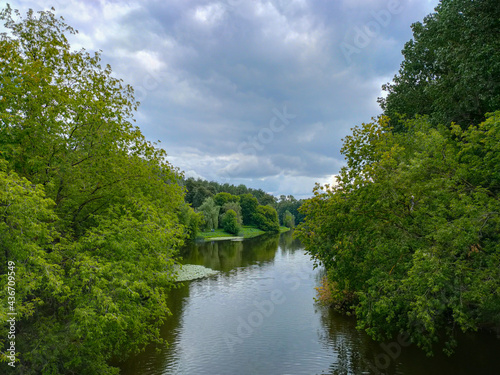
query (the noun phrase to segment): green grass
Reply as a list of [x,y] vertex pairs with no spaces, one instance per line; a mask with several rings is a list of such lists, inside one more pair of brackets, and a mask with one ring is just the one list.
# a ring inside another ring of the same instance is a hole
[[243,228],[241,232],[238,234],[246,238],[250,238],[258,236],[263,234],[267,232],[261,230],[256,227],[250,226],[243,226]]
[[234,237],[234,235],[226,232],[222,229],[217,229],[212,232],[211,231],[205,232],[199,232],[197,236],[205,239],[208,239],[218,237]]
[[[266,232],[253,226],[243,226],[242,230],[238,234],[237,236],[226,232],[220,228],[213,231],[202,232],[198,233],[198,238],[202,238],[206,240],[210,240],[211,238],[228,237],[235,237],[250,238],[259,236],[266,233]],[[286,227],[282,226],[280,228],[280,233],[286,232],[291,229]]]

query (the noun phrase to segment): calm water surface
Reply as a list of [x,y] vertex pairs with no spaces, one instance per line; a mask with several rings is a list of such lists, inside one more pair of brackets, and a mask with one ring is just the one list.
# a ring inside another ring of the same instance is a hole
[[202,265],[221,271],[219,275],[186,283],[181,287],[172,291],[169,305],[173,314],[162,329],[162,337],[169,341],[169,346],[149,346],[144,353],[129,359],[121,365],[123,375],[205,374],[209,375],[226,374],[234,375],[257,374],[261,375],[282,374],[386,374],[419,375],[500,374],[500,341],[495,334],[479,333],[460,337],[459,351],[450,358],[441,354],[429,359],[413,346],[402,346],[396,342],[377,343],[355,328],[354,319],[336,314],[314,303],[315,289],[321,277],[321,270],[313,270],[312,263],[299,242],[292,239],[291,232],[278,236],[264,236],[239,242],[228,241],[194,244],[186,248],[183,254],[185,263]]

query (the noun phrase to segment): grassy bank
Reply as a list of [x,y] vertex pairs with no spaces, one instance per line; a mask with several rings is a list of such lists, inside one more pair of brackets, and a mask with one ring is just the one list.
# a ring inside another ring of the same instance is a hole
[[[242,230],[239,232],[238,236],[226,232],[222,229],[217,229],[212,232],[212,231],[205,232],[201,232],[198,234],[198,238],[202,238],[205,240],[211,240],[215,238],[221,238],[225,237],[232,238],[236,237],[245,238],[250,238],[258,236],[267,233],[256,227],[252,226],[243,226]],[[291,229],[285,227],[280,227],[280,233],[286,232]]]

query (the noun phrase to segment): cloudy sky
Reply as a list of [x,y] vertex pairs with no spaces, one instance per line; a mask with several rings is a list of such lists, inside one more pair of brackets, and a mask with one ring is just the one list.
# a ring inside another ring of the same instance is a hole
[[292,194],[298,198],[310,197],[315,182],[329,183],[344,163],[340,150],[343,138],[354,127],[381,113],[376,100],[382,94],[380,85],[391,80],[402,60],[401,49],[411,37],[410,25],[434,10],[438,0],[134,0],[18,0],[9,2],[13,8],[41,10],[52,7],[80,34],[70,39],[75,50],[84,47],[89,51],[102,50],[103,62],[111,65],[115,75],[134,87],[141,105],[136,115],[137,123],[150,141],[160,140],[169,155],[169,161],[190,176],[259,188],[276,195]]

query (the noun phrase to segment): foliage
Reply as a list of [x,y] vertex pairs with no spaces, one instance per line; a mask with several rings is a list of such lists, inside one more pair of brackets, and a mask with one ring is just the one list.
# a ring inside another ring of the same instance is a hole
[[[62,271],[60,266],[53,261],[53,255],[44,250],[57,236],[52,224],[56,218],[53,210],[54,202],[46,197],[42,188],[31,184],[27,179],[19,177],[15,172],[7,171],[7,162],[0,158],[0,279],[2,287],[0,291],[0,297],[3,302],[0,306],[0,315],[2,323],[0,327],[0,352],[5,353],[5,340],[8,335],[8,325],[2,324],[8,320],[8,294],[7,290],[8,272],[14,272],[14,280],[23,281],[14,285],[15,291],[15,304],[16,320],[21,321],[32,316],[37,308],[43,303],[38,291],[48,288],[57,294],[61,292],[62,283],[61,278]],[[14,270],[8,270],[8,262],[15,262]],[[0,357],[5,360],[4,354]]]
[[229,210],[233,210],[236,214],[237,222],[239,226],[241,226],[243,222],[242,217],[242,212],[241,207],[239,203],[234,201],[232,202],[228,202],[224,204],[221,208],[220,212],[221,216]]
[[242,220],[244,225],[254,225],[254,216],[257,212],[257,208],[259,204],[258,200],[251,194],[244,194],[240,196],[240,203],[242,215]]
[[264,206],[260,205],[257,207],[257,211],[254,217],[254,221],[258,228],[268,232],[279,232],[279,224],[278,215],[276,211],[273,207],[269,206]]
[[345,290],[338,290],[338,284],[329,280],[327,276],[326,276],[321,279],[321,285],[315,288],[318,297],[314,299],[322,305],[333,307],[335,310],[345,312],[350,315],[350,308],[354,300],[354,296],[352,292],[348,292]]
[[409,333],[413,342],[429,353],[433,351],[435,343],[444,337],[446,352],[450,351],[454,343],[454,330],[470,331],[484,325],[500,325],[500,171],[500,111],[487,116],[487,121],[464,130],[457,124],[436,129],[425,117],[405,122],[405,133],[392,133],[385,117],[353,129],[353,135],[347,136],[342,150],[348,162],[337,177],[337,186],[316,186],[314,196],[301,207],[307,219],[299,226],[297,234],[315,260],[327,267],[329,280],[341,292],[356,296],[352,304],[358,319],[358,327],[364,329],[374,338],[384,339],[401,332]]
[[282,221],[284,225],[285,226],[289,228],[294,228],[295,226],[295,218],[288,210],[283,213],[283,217]]
[[[214,181],[208,181],[200,179],[188,178],[182,182],[187,191],[185,198],[186,202],[191,204],[193,208],[198,208],[207,197],[213,197],[220,193],[227,193],[233,196],[240,196],[245,194],[249,194],[256,198],[260,204],[265,205],[269,204],[274,205],[275,203],[275,198],[261,189],[257,189],[247,188],[245,185],[241,184],[237,186],[228,184],[229,183],[220,184]],[[221,205],[227,202],[219,202],[216,204]],[[236,198],[232,197],[233,201]]]
[[300,223],[304,219],[304,215],[298,210],[304,201],[303,199],[298,200],[292,195],[284,196],[286,195],[281,195],[278,200],[276,204],[276,209],[282,225],[286,225],[283,220],[285,212],[288,211],[294,216],[294,220],[296,224]]
[[202,213],[204,220],[204,226],[205,230],[217,229],[219,225],[219,217],[220,207],[215,204],[213,198],[208,197],[199,208],[199,212]]
[[[75,31],[51,12],[28,13],[25,20],[8,6],[0,15],[8,32],[0,36],[0,206],[1,298],[6,301],[7,261],[16,263],[16,301],[17,317],[16,348],[20,359],[18,370],[25,374],[116,373],[107,363],[113,357],[119,358],[138,351],[151,341],[159,341],[159,327],[169,312],[165,295],[173,284],[172,264],[190,224],[178,222],[184,208],[183,191],[177,183],[181,176],[165,159],[166,153],[145,139],[133,122],[133,113],[137,106],[133,96],[133,89],[112,76],[111,68],[99,66],[99,53],[91,55],[84,51],[72,51],[64,33]],[[1,335],[0,343],[3,360],[7,335]],[[2,305],[0,314],[5,318],[6,309]]]
[[229,193],[223,192],[221,192],[217,194],[213,198],[216,205],[223,206],[227,203],[238,203],[240,199],[239,196],[236,196]]
[[[394,77],[393,82],[382,86],[387,93],[387,98],[379,98],[384,114],[396,121],[398,113],[412,119],[416,114],[429,115],[434,123],[448,124],[454,121],[466,128],[471,124],[478,124],[484,120],[484,113],[500,109],[500,86],[498,80],[500,76],[500,8],[497,0],[472,1],[468,0],[442,0],[435,12],[426,17],[422,23],[418,22],[412,25],[413,39],[406,43],[403,51],[404,59],[398,74]],[[398,132],[404,129],[397,122],[390,122]]]
[[194,240],[197,236],[199,232],[199,228],[204,225],[204,217],[202,213],[198,213],[193,210],[194,209],[185,203],[180,207],[179,218],[180,223],[184,225],[186,237],[190,239],[190,240]]
[[222,221],[221,222],[223,229],[227,232],[231,234],[238,235],[241,229],[241,227],[238,222],[237,217],[237,215],[235,211],[231,209],[230,209],[226,211],[222,217]]

